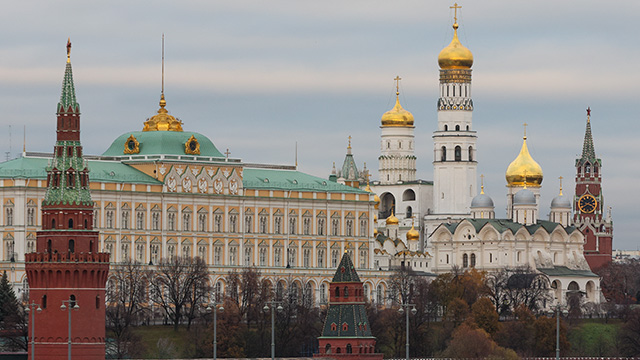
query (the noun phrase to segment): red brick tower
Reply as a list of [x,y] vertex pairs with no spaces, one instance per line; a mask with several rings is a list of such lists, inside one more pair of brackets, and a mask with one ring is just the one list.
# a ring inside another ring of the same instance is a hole
[[580,158],[576,160],[576,181],[574,213],[574,224],[585,236],[584,255],[591,269],[595,270],[609,263],[612,257],[613,224],[611,218],[610,210],[605,214],[604,197],[602,193],[602,181],[601,174],[602,166],[601,159],[596,157],[593,141],[590,122],[590,107],[587,111],[587,121],[582,154]]
[[[90,195],[88,169],[82,155],[82,147],[80,141],[80,110],[76,100],[69,54],[71,45],[68,41],[67,48],[67,61],[60,101],[57,108],[57,139],[52,160],[47,169],[47,188],[42,207],[42,230],[37,233],[36,252],[25,255],[27,276],[30,287],[29,300],[40,305],[43,311],[35,316],[35,357],[39,359],[68,359],[69,312],[71,311],[71,352],[74,359],[105,359],[105,288],[109,267],[109,254],[98,252],[98,232],[93,229],[93,203]],[[73,300],[61,310],[64,300]],[[34,359],[29,346],[29,358]]]
[[314,357],[357,360],[359,359],[382,360],[383,354],[375,352],[376,339],[372,335],[365,308],[363,285],[354,267],[349,255],[345,252],[330,285],[329,307],[325,321],[322,336],[319,337],[319,352]]

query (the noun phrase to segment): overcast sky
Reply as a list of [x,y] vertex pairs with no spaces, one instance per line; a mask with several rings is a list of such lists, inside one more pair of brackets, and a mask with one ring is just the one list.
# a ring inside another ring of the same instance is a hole
[[[27,151],[51,151],[55,140],[55,110],[64,70],[66,37],[73,42],[72,59],[77,96],[82,112],[82,140],[86,153],[101,154],[119,134],[142,129],[143,121],[157,111],[161,81],[161,34],[165,33],[165,92],[169,111],[184,122],[184,129],[207,135],[222,152],[229,148],[232,156],[251,162],[293,164],[297,140],[300,170],[326,178],[333,162],[342,164],[349,134],[359,168],[365,161],[376,179],[381,115],[394,106],[394,76],[401,75],[401,102],[415,117],[419,178],[432,180],[433,143],[431,137],[437,120],[438,54],[452,39],[453,2],[438,0],[403,1],[345,0],[303,1],[113,1],[105,2],[81,1],[13,1],[0,12],[0,65],[1,151],[17,157],[22,149],[23,125],[27,130]],[[544,170],[540,216],[547,218],[550,200],[558,193],[558,176],[564,176],[565,194],[573,194],[575,162],[581,151],[588,105],[592,108],[592,126],[597,156],[602,159],[605,204],[613,208],[615,249],[639,249],[638,229],[640,154],[638,111],[640,43],[637,26],[640,16],[640,1],[624,0],[609,4],[599,1],[535,1],[487,0],[483,1],[459,1],[460,41],[473,52],[473,126],[478,132],[478,174],[485,174],[485,192],[495,199],[497,216],[505,217],[506,195],[504,171],[520,150],[524,122],[528,122],[528,143],[531,154]]]

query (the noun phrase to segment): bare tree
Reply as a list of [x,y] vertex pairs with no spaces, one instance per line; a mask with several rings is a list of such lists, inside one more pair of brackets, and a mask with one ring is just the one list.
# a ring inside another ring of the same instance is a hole
[[489,296],[496,307],[499,314],[503,314],[514,309],[519,305],[524,305],[532,311],[538,311],[544,307],[545,302],[551,300],[550,287],[550,282],[546,275],[536,271],[527,265],[513,268],[504,268],[490,275],[487,279],[487,286],[489,290]]
[[130,327],[139,323],[147,313],[148,309],[147,288],[147,270],[139,263],[128,260],[115,266],[107,287],[107,294],[106,321],[107,328],[112,334],[115,340],[111,345],[110,352],[120,357],[135,355],[138,351],[140,345],[138,339],[132,334]]
[[203,260],[199,258],[181,257],[177,257],[170,259],[162,259],[157,270],[153,272],[150,284],[154,299],[164,311],[173,324],[176,331],[183,317],[187,317],[189,327],[194,316],[197,312],[197,308],[203,303],[205,298],[209,293],[208,273],[206,265]]

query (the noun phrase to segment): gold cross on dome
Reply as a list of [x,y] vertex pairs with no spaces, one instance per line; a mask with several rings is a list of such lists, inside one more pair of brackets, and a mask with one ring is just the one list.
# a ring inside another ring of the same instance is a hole
[[484,177],[486,177],[482,174],[480,175],[481,179],[481,194],[484,194]]
[[402,79],[398,76],[397,75],[394,79],[396,82],[396,92],[398,95],[399,91],[399,81]]
[[350,150],[351,146],[351,140],[352,138],[349,134],[348,139],[348,147]]
[[457,23],[457,10],[462,8],[461,7],[460,5],[459,7],[457,3],[454,3],[454,6],[449,7],[452,9],[454,9],[454,22]]
[[560,184],[560,188],[559,195],[562,196],[562,184],[563,176],[560,176],[559,179]]
[[528,125],[526,122],[523,124],[524,128],[524,137],[526,140],[526,129]]

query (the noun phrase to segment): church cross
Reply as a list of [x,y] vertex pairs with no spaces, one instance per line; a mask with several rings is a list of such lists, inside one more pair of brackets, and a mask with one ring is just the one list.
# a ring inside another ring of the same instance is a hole
[[452,9],[454,9],[454,22],[457,23],[457,10],[462,8],[461,7],[460,5],[459,7],[457,3],[454,3],[454,6],[449,7]]
[[226,159],[228,159],[230,154],[230,152],[228,148],[227,148],[224,154],[226,155]]
[[350,150],[351,146],[351,140],[352,138],[349,134],[348,139],[348,147]]
[[397,75],[394,79],[396,82],[396,93],[398,96],[399,92],[399,81],[402,79],[398,76]]
[[560,190],[559,195],[562,196],[562,183],[563,177],[561,176],[559,177],[560,185]]
[[526,122],[523,124],[524,128],[524,137],[526,140],[526,129],[528,125]]

